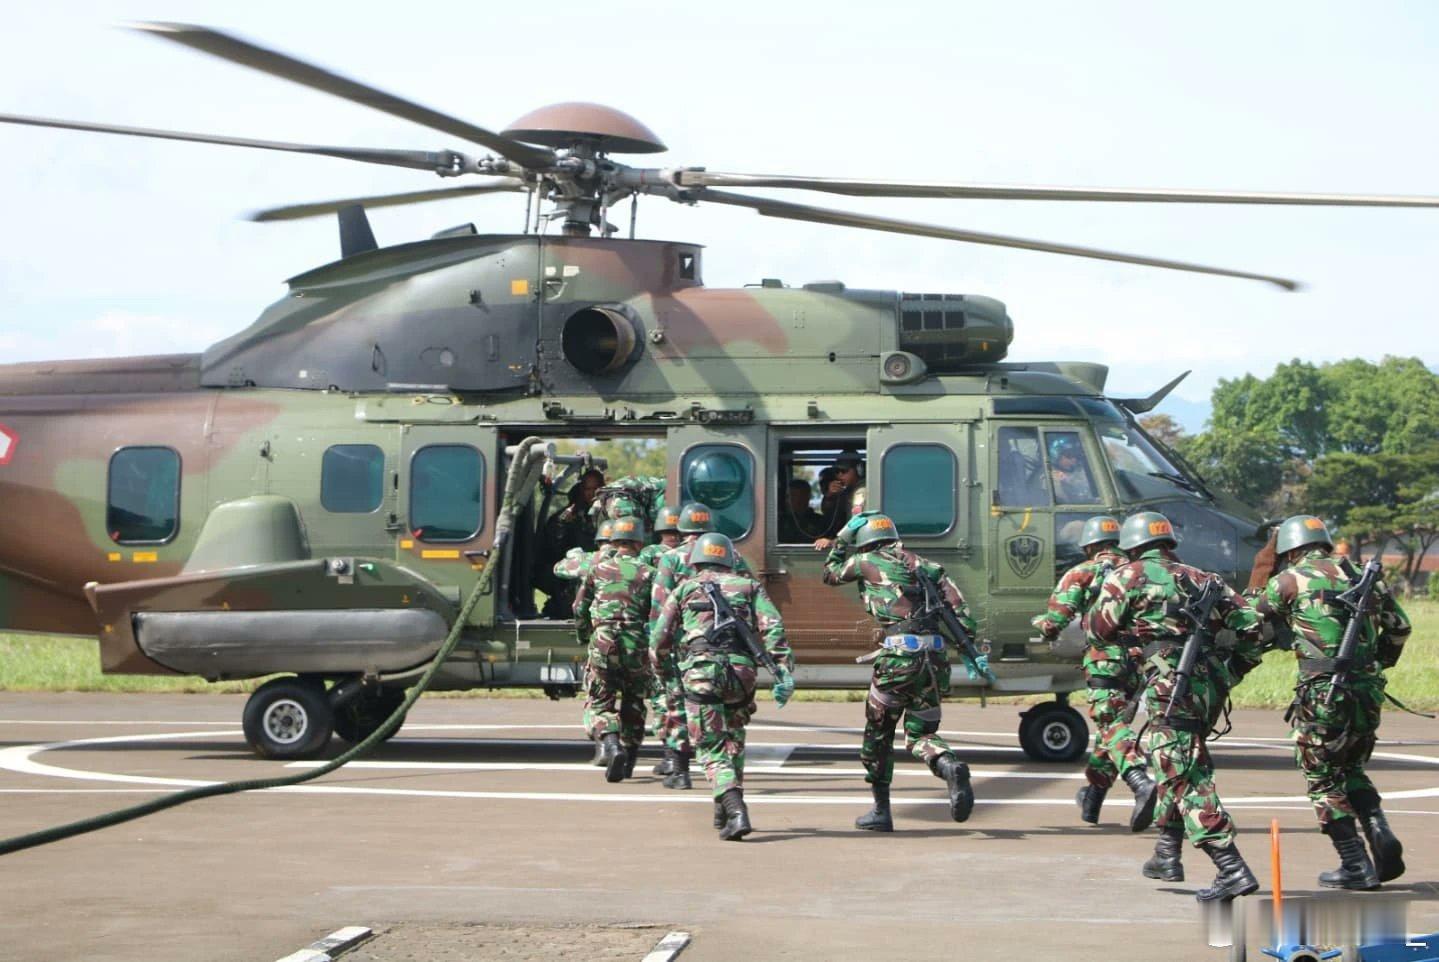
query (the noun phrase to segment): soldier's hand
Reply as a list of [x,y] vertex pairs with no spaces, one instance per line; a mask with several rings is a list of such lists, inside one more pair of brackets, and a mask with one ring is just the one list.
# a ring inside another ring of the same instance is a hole
[[829,538],[819,538],[814,542],[813,547],[815,551],[824,552],[830,550],[834,543],[834,540]]

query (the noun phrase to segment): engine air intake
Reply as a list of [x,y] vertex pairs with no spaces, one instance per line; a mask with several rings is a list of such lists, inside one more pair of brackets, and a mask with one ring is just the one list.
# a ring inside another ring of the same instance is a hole
[[636,356],[640,341],[636,324],[618,308],[594,306],[578,310],[564,321],[561,337],[561,346],[564,357],[570,364],[583,373],[593,375],[613,373],[625,367]]
[[947,373],[983,364],[998,362],[1005,357],[1013,337],[1013,324],[1003,303],[992,298],[972,295],[901,293],[899,304],[899,349],[914,354],[923,360],[931,373]]

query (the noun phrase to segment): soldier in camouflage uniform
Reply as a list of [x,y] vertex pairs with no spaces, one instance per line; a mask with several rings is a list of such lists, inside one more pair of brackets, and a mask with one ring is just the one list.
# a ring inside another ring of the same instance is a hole
[[1229,653],[1211,645],[1202,652],[1191,678],[1188,696],[1176,703],[1166,719],[1184,643],[1194,630],[1186,614],[1189,605],[1216,576],[1179,562],[1172,551],[1179,542],[1168,519],[1156,512],[1140,512],[1127,519],[1121,528],[1119,545],[1131,561],[1111,572],[1102,583],[1099,598],[1087,617],[1090,646],[1098,648],[1142,646],[1146,677],[1142,695],[1149,720],[1143,744],[1159,783],[1158,819],[1161,829],[1154,855],[1142,868],[1146,877],[1177,881],[1184,877],[1180,854],[1184,836],[1207,853],[1219,871],[1213,885],[1196,893],[1200,901],[1227,900],[1256,891],[1259,884],[1235,845],[1235,825],[1219,799],[1206,740],[1226,706],[1229,689],[1260,661],[1257,613],[1235,592],[1221,582],[1222,594],[1211,613],[1210,629],[1230,628],[1238,641]]
[[[679,544],[683,537],[679,530],[680,510],[670,507],[660,507],[655,525],[655,532],[659,540],[655,543],[646,546],[640,551],[639,558],[641,562],[657,568],[662,555]],[[662,681],[656,687],[649,701],[649,730],[657,736],[661,735],[667,710],[668,697],[665,686]],[[667,751],[665,757],[653,768],[653,775],[667,776],[673,773],[674,758],[672,752]]]
[[861,830],[893,832],[889,793],[893,775],[893,745],[896,726],[903,716],[907,749],[948,785],[951,818],[960,823],[969,817],[975,800],[967,768],[938,734],[941,716],[941,700],[951,686],[949,653],[935,624],[916,624],[911,616],[923,594],[914,572],[921,569],[932,580],[967,631],[974,633],[976,625],[960,592],[942,568],[903,547],[892,519],[872,511],[855,517],[840,530],[824,562],[823,581],[832,586],[858,581],[864,603],[885,634],[881,653],[875,658],[871,684],[867,698],[861,756],[875,806],[854,823]]
[[654,684],[644,629],[648,621],[653,569],[638,560],[637,555],[646,538],[642,522],[634,517],[611,520],[610,555],[595,562],[584,576],[577,592],[574,609],[578,637],[588,645],[588,678],[586,711],[591,737],[599,741],[607,782],[617,782],[631,775],[645,732],[645,696]]
[[628,476],[608,483],[598,491],[590,511],[597,518],[607,518],[637,517],[643,519],[647,526],[653,527],[665,505],[666,480],[662,477],[640,476]]
[[[1297,759],[1322,831],[1329,836],[1342,861],[1338,869],[1318,876],[1321,887],[1368,890],[1403,874],[1402,845],[1388,825],[1377,790],[1364,770],[1375,745],[1386,683],[1383,671],[1396,663],[1411,629],[1408,618],[1381,581],[1373,589],[1369,611],[1363,614],[1354,661],[1348,673],[1349,683],[1329,701],[1340,644],[1349,618],[1349,610],[1335,603],[1336,596],[1349,589],[1359,576],[1349,562],[1334,555],[1333,542],[1324,523],[1314,516],[1289,517],[1279,528],[1274,548],[1285,566],[1255,593],[1254,605],[1262,618],[1291,627],[1299,675],[1294,700],[1286,717],[1292,721]],[[1373,852],[1372,863],[1355,825],[1358,820]]]
[[[597,561],[608,557],[612,550],[609,544],[612,523],[607,519],[598,524],[595,540],[596,546],[595,551],[588,551],[581,547],[572,548],[562,559],[553,566],[553,574],[564,583],[579,583]],[[603,747],[590,733],[593,729],[593,719],[587,699],[582,718],[582,724],[586,732],[597,744],[591,764],[599,766],[604,764]],[[590,685],[590,668],[587,661],[584,671],[584,685],[587,692]]]
[[[1084,822],[1097,825],[1102,802],[1118,774],[1134,792],[1135,804],[1130,817],[1130,831],[1141,832],[1151,824],[1157,795],[1156,785],[1148,773],[1131,724],[1133,713],[1131,708],[1140,680],[1138,660],[1131,649],[1118,645],[1087,649],[1082,662],[1086,677],[1089,712],[1095,729],[1094,746],[1085,769],[1087,784],[1075,796]],[[1120,523],[1112,516],[1095,516],[1085,521],[1078,543],[1088,559],[1067,570],[1050,597],[1046,611],[1031,621],[1046,640],[1053,641],[1077,616],[1087,628],[1087,613],[1098,596],[1102,582],[1112,570],[1129,562],[1117,549]]]
[[713,584],[739,620],[748,625],[779,668],[772,693],[782,708],[794,691],[793,663],[780,615],[757,581],[736,571],[739,556],[728,536],[709,532],[693,542],[689,562],[696,572],[668,595],[649,638],[656,668],[674,658],[680,674],[690,738],[715,795],[715,825],[722,840],[740,840],[752,830],[743,796],[745,725],[755,710],[756,660],[734,630],[715,632],[716,610],[705,589]]
[[[665,743],[665,756],[655,774],[665,774],[664,788],[687,790],[693,786],[688,767],[693,752],[685,713],[686,709],[680,675],[676,664],[660,663],[660,677],[665,687],[666,711],[659,732]],[[707,506],[697,501],[683,505],[676,523],[677,531],[683,538],[676,546],[663,554],[657,563],[651,602],[651,633],[667,598],[683,580],[696,572],[689,559],[694,544],[703,534],[713,531],[712,514]],[[743,557],[737,554],[734,567],[736,573],[753,579],[753,572]]]

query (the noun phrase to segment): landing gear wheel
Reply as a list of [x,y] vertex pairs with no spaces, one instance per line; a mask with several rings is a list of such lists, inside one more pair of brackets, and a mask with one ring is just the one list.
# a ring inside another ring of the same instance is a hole
[[247,742],[257,754],[264,758],[290,760],[310,758],[322,751],[330,739],[335,719],[321,684],[297,678],[280,678],[265,683],[250,696],[243,711],[243,729]]
[[[364,692],[345,703],[334,713],[334,732],[341,739],[351,744],[362,742],[377,730],[404,701],[406,694],[403,689],[381,689]],[[403,717],[400,722],[385,740],[393,736],[405,722]]]
[[1048,702],[1033,707],[1022,713],[1019,734],[1020,747],[1031,759],[1044,762],[1072,762],[1083,756],[1087,750],[1089,731],[1083,718],[1074,708],[1059,702]]

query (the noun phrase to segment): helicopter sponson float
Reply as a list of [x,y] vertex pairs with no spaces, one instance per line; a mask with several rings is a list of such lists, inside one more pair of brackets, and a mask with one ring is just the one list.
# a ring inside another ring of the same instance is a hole
[[[655,133],[625,113],[589,103],[540,108],[499,134],[224,33],[184,24],[140,24],[144,32],[401,117],[487,150],[489,154],[319,146],[11,115],[4,122],[322,155],[473,180],[435,189],[275,208],[253,215],[258,221],[337,214],[342,258],[289,279],[289,292],[246,329],[200,353],[0,366],[0,493],[8,534],[0,543],[0,629],[97,636],[106,673],[190,673],[214,680],[278,675],[249,698],[246,737],[262,755],[292,759],[318,753],[334,732],[354,742],[373,732],[440,648],[481,568],[492,566],[495,588],[474,610],[439,687],[537,686],[556,696],[577,691],[584,654],[569,621],[540,614],[546,523],[576,475],[597,465],[581,445],[541,447],[549,462],[513,503],[513,540],[490,555],[514,447],[527,436],[554,441],[641,439],[665,451],[669,502],[703,501],[745,554],[782,610],[804,687],[863,687],[869,675],[854,659],[873,647],[873,627],[855,594],[821,585],[815,514],[802,496],[843,451],[864,461],[868,502],[894,516],[909,545],[945,565],[964,591],[988,641],[997,682],[955,677],[957,692],[1057,695],[1022,714],[1021,745],[1035,759],[1074,759],[1085,750],[1086,726],[1064,697],[1082,686],[1075,633],[1051,647],[1029,628],[1060,571],[1082,557],[1074,540],[1089,515],[1159,508],[1177,524],[1186,560],[1241,581],[1261,540],[1262,518],[1217,491],[1136,423],[1179,379],[1144,398],[1108,398],[1101,364],[1007,361],[1014,326],[1002,302],[982,295],[853,289],[837,281],[708,289],[699,245],[634,238],[638,197],[748,207],[763,215],[1259,280],[1293,290],[1292,279],[858,214],[732,191],[736,187],[892,197],[1439,207],[1435,198],[906,183],[633,167],[614,158],[665,150]],[[379,247],[365,209],[502,191],[526,197],[520,234],[479,233],[471,224],[415,242]]]

